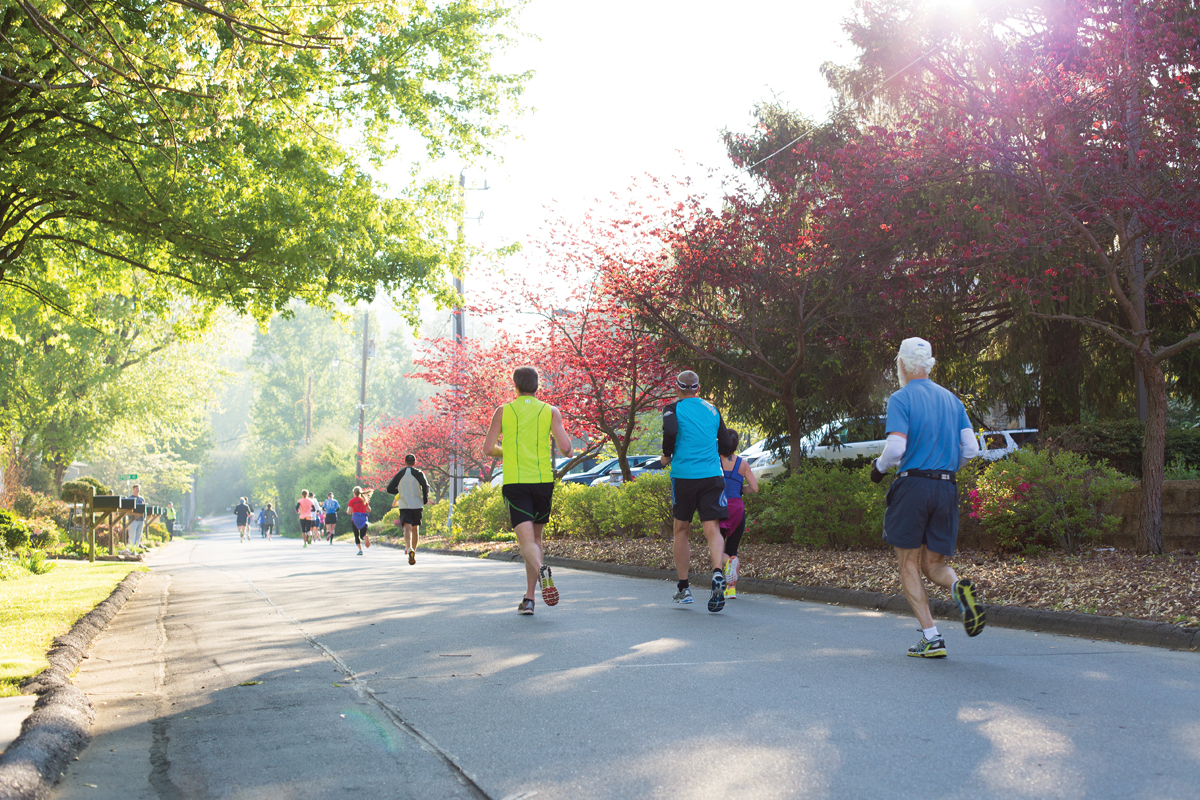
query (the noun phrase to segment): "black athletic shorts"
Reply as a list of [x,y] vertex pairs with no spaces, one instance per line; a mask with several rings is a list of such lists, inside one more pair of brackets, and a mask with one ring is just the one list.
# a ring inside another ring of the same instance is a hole
[[719,475],[714,477],[693,479],[679,478],[672,478],[671,483],[673,511],[673,519],[690,522],[698,510],[701,522],[727,519],[728,513],[724,477]]
[[931,551],[948,557],[954,555],[958,529],[958,503],[957,488],[954,482],[914,476],[896,478],[888,491],[884,521],[883,538],[889,544],[900,549],[916,549],[924,545]]
[[420,526],[422,519],[422,509],[418,508],[414,509],[403,508],[399,510],[399,524],[403,525]]
[[324,521],[326,525],[336,524],[337,520],[337,516],[336,512],[332,512],[324,514]]
[[311,518],[303,518],[300,520],[302,531],[306,533],[311,531],[313,527],[314,523]]
[[511,522],[514,528],[519,524],[525,522],[532,522],[536,524],[545,524],[549,519],[551,511],[554,482],[544,483],[517,483],[503,484],[502,495],[505,499],[509,509]]

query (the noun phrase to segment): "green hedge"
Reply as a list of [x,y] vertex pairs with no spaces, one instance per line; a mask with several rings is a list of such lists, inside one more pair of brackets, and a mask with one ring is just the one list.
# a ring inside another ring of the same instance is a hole
[[[1144,436],[1144,425],[1137,419],[1099,422],[1068,426],[1053,426],[1046,433],[1046,445],[1053,444],[1094,461],[1102,460],[1121,472],[1140,479],[1142,468],[1142,443]],[[1200,468],[1200,429],[1169,428],[1166,432],[1165,462],[1169,464],[1179,457],[1188,468]]]
[[[814,546],[851,547],[879,547],[885,489],[870,482],[869,466],[851,470],[837,463],[814,460],[805,462],[798,473],[761,484],[761,493],[745,497],[748,515],[746,541],[789,542]],[[551,521],[546,530],[546,536],[594,539],[617,537],[670,537],[672,528],[670,479],[668,473],[645,475],[630,483],[587,487],[577,484],[558,484],[555,489]],[[499,487],[479,487],[462,497],[454,511],[454,532],[447,532],[445,523],[446,503],[426,508],[423,529],[427,535],[448,535],[452,541],[489,541],[511,538],[509,515]]]
[[789,476],[760,483],[760,493],[745,496],[748,518],[746,536],[751,541],[785,543],[838,548],[883,546],[881,537],[885,487],[870,482],[870,466],[850,470],[836,463],[813,459],[803,461],[799,470]]

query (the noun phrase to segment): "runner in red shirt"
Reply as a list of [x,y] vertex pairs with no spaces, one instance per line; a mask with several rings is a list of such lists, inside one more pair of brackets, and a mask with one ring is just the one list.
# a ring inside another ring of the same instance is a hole
[[353,490],[353,495],[347,504],[351,515],[351,524],[356,544],[359,548],[358,555],[363,555],[363,546],[370,547],[370,540],[367,534],[369,507],[369,498],[372,491],[368,489],[365,493],[360,487],[356,486]]

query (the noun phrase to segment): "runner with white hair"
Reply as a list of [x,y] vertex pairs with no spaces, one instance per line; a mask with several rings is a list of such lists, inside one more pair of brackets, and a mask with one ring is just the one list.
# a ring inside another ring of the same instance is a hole
[[909,657],[945,658],[946,643],[933,620],[922,576],[950,591],[961,611],[967,636],[977,636],[985,626],[985,614],[971,580],[958,577],[945,560],[954,553],[958,528],[958,500],[955,472],[980,452],[963,404],[955,395],[928,378],[936,362],[928,341],[914,337],[902,341],[896,360],[900,390],[891,395],[888,403],[886,448],[873,465],[871,479],[879,483],[887,471],[896,466],[899,474],[888,490],[883,538],[896,549],[904,593],[922,628],[922,640],[908,650]]

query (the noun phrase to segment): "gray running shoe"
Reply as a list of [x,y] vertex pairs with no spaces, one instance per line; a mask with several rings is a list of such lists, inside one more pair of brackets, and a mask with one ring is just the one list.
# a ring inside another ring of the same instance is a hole
[[908,649],[908,655],[912,657],[935,658],[944,658],[947,656],[945,644],[943,637],[939,636],[933,640],[927,640],[922,633],[921,640],[915,645]]
[[527,598],[523,598],[518,608],[518,613],[521,615],[534,615],[534,603],[532,599]]
[[695,601],[689,587],[678,591],[673,596],[674,602],[681,604],[691,604]]
[[726,581],[722,570],[718,569],[713,571],[711,589],[711,595],[707,605],[709,611],[714,613],[722,610],[725,604],[725,595]]

